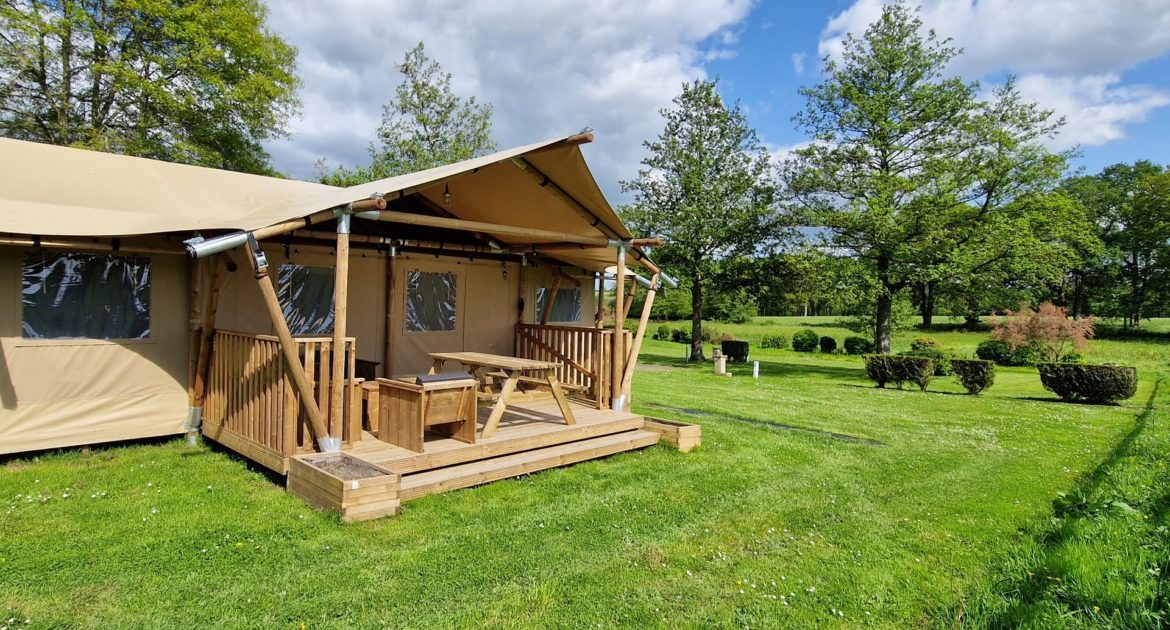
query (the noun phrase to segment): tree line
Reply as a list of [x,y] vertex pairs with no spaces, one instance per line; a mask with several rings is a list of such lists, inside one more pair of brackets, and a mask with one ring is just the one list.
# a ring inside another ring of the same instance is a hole
[[[686,83],[663,115],[663,131],[645,143],[647,157],[622,187],[632,200],[619,211],[638,234],[664,236],[669,243],[652,254],[684,287],[660,296],[653,313],[661,319],[691,318],[692,355],[702,357],[702,319],[740,320],[762,314],[846,314],[869,333],[879,351],[888,352],[891,331],[917,314],[928,328],[936,313],[966,316],[972,324],[988,313],[1048,300],[1072,313],[1114,317],[1131,327],[1169,311],[1170,173],[1149,161],[1113,165],[1096,174],[1067,175],[1073,152],[1046,149],[1065,121],[1021,97],[1013,78],[987,90],[947,71],[961,52],[923,27],[915,11],[895,2],[860,36],[847,35],[839,58],[825,58],[821,83],[800,90],[806,105],[793,119],[809,140],[785,156],[771,156],[738,104],[724,102],[716,79]],[[286,134],[287,120],[299,111],[296,50],[266,28],[266,7],[258,0],[161,0],[147,4],[122,0],[21,0],[0,5],[0,135],[276,176],[263,142]],[[396,67],[402,78],[385,109],[366,165],[318,165],[320,182],[349,185],[471,158],[492,151],[491,105],[456,95],[446,74],[419,42]]]

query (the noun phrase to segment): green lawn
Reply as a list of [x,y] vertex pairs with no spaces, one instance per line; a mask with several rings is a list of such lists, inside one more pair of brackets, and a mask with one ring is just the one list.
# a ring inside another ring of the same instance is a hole
[[[685,456],[664,446],[411,502],[400,517],[349,526],[311,509],[232,455],[178,441],[8,460],[0,477],[0,604],[19,627],[61,626],[448,627],[753,627],[1082,626],[1155,627],[1168,603],[1160,578],[1166,567],[1170,387],[1158,386],[1170,347],[1145,341],[1101,341],[1101,354],[1137,356],[1142,382],[1137,397],[1119,406],[1064,405],[1042,389],[1033,369],[1000,369],[994,387],[979,398],[966,396],[948,379],[937,379],[928,393],[873,389],[856,359],[752,350],[763,371],[758,381],[741,365],[733,378],[715,377],[707,365],[686,365],[679,344],[647,342],[635,384],[635,411],[703,424],[704,445]],[[982,335],[946,333],[972,349]],[[1063,491],[1070,506],[1054,515],[1053,502]],[[763,327],[800,327],[803,317]]]

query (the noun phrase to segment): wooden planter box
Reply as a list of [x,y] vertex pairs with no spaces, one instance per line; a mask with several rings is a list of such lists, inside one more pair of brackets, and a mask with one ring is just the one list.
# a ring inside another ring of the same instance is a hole
[[645,423],[644,428],[651,431],[655,431],[661,434],[661,442],[672,445],[680,451],[685,453],[701,445],[701,426],[687,423],[649,417],[645,417]]
[[400,504],[399,495],[400,476],[386,470],[342,453],[328,453],[303,455],[290,458],[287,482],[289,490],[312,505],[327,509],[338,509],[344,522],[348,522],[372,519],[398,513]]

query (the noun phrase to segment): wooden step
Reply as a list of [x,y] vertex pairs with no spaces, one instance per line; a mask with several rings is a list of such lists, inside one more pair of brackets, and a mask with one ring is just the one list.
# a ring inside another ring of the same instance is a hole
[[570,426],[554,422],[536,422],[523,426],[503,428],[492,437],[469,444],[450,439],[429,440],[425,444],[423,453],[416,453],[370,438],[357,443],[347,453],[401,475],[440,468],[612,434],[641,429],[644,423],[642,416],[625,413],[574,408],[578,418],[578,424]]
[[400,500],[406,500],[518,476],[545,469],[567,465],[653,445],[659,441],[661,434],[653,431],[634,430],[537,449],[449,467],[402,476],[400,488]]

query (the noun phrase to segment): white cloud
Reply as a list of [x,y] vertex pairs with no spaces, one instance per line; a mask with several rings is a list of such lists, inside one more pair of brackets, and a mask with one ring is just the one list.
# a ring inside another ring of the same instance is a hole
[[486,0],[471,3],[442,0],[429,2],[289,0],[270,4],[269,25],[298,49],[304,107],[302,118],[289,125],[294,138],[269,145],[277,166],[296,177],[312,177],[316,159],[326,157],[332,164],[364,162],[384,105],[401,79],[394,66],[417,41],[424,41],[429,55],[453,75],[454,91],[494,105],[494,136],[503,148],[592,127],[597,140],[584,149],[601,187],[613,198],[618,193],[618,180],[635,176],[644,141],[662,131],[658,109],[668,106],[683,82],[704,77],[703,62],[732,56],[737,35],[734,29],[751,10],[752,0],[709,0],[645,3],[604,0],[587,3],[560,1]]
[[794,70],[795,73],[799,75],[804,73],[807,55],[802,52],[800,53],[794,53],[791,58]]
[[[1152,110],[1170,104],[1169,91],[1142,85],[1125,85],[1120,74],[1138,64],[1170,53],[1170,7],[1165,0],[921,0],[923,23],[964,51],[949,69],[967,78],[980,78],[1006,71],[1021,75],[1020,89],[1032,99],[1066,117],[1068,122],[1057,142],[1062,146],[1100,144],[1125,137],[1125,126],[1145,119]],[[818,48],[821,54],[839,58],[845,33],[859,35],[880,16],[884,0],[859,0],[831,19],[822,33]]]

